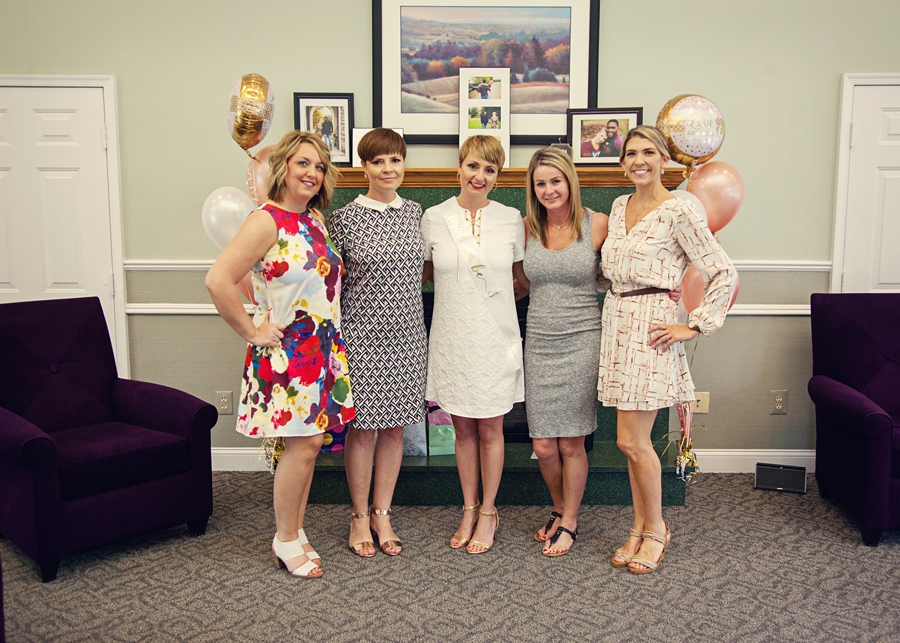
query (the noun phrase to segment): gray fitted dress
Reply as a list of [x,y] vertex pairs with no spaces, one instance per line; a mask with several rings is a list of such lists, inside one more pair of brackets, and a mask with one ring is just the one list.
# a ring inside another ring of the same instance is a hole
[[530,438],[576,437],[591,434],[597,427],[597,371],[599,364],[601,329],[601,315],[596,292],[599,257],[591,242],[592,211],[586,209],[582,227],[582,239],[559,251],[546,250],[535,236],[529,238],[524,260],[524,270],[531,284],[524,354],[525,376],[525,401]]

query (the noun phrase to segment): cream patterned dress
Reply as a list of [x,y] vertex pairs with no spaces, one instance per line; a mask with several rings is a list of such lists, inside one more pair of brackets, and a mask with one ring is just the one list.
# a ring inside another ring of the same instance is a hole
[[664,293],[619,298],[616,294],[651,287],[674,289],[680,282],[690,262],[695,266],[707,284],[704,297],[698,308],[690,313],[688,323],[699,328],[704,335],[709,335],[723,324],[736,283],[737,273],[732,263],[692,205],[677,198],[666,200],[642,219],[626,235],[625,212],[630,195],[623,195],[613,203],[609,220],[609,234],[602,248],[602,271],[613,283],[606,297],[602,314],[601,354],[598,385],[598,398],[603,405],[625,410],[649,410],[668,407],[694,398],[694,387],[688,368],[683,341],[666,348],[649,348],[649,329],[655,324],[677,324],[675,303]]

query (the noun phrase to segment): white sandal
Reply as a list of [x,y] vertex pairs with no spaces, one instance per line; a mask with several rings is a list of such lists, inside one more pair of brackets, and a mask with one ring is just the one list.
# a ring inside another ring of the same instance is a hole
[[[301,556],[307,556],[299,539],[293,541],[285,542],[280,541],[277,536],[273,538],[272,549],[277,568],[287,567],[284,561]],[[292,576],[300,578],[317,578],[323,575],[322,568],[311,560],[307,561],[291,572]]]
[[[321,558],[315,550],[305,551],[305,552],[309,559],[318,565],[321,563]],[[301,545],[305,545],[310,544],[303,528],[298,530],[299,541]]]

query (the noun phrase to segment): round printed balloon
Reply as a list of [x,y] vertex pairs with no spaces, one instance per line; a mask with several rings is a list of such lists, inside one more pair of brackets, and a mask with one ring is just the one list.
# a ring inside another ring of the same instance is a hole
[[685,94],[675,97],[667,102],[658,115],[656,125],[665,135],[670,155],[673,160],[683,165],[701,164],[709,160],[717,153],[723,142],[725,134],[724,118],[718,108],[713,102],[702,96]]
[[233,89],[230,100],[227,123],[231,136],[247,154],[253,158],[248,150],[261,142],[270,128],[274,113],[274,94],[267,80],[259,74],[251,73],[244,76],[238,80]]

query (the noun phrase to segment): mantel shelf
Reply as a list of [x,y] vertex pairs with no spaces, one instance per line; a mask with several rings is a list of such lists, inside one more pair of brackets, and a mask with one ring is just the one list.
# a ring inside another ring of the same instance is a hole
[[[406,188],[458,188],[457,168],[406,168],[402,186]],[[618,166],[609,167],[578,167],[580,187],[633,187],[632,182],[624,176],[623,170]],[[368,182],[361,168],[341,168],[341,175],[336,186],[340,188],[368,188]],[[521,188],[525,187],[526,168],[506,168],[500,174],[496,187]],[[683,180],[681,167],[668,167],[668,171],[661,177],[666,188],[676,188]]]

